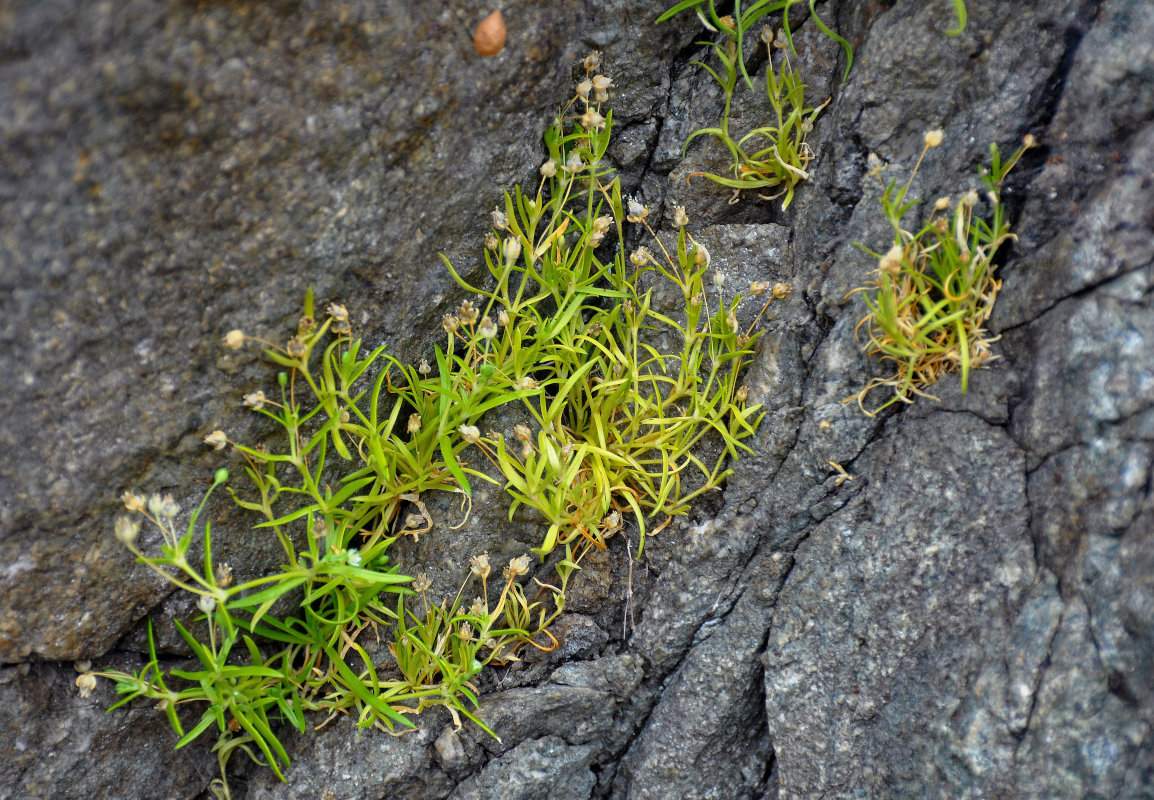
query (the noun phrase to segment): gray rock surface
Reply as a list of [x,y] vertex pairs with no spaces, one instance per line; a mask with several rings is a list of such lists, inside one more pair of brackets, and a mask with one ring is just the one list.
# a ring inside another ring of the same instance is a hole
[[[725,167],[717,148],[701,140],[681,155],[687,133],[717,119],[722,96],[698,67],[700,26],[690,14],[656,27],[657,0],[514,1],[502,7],[510,44],[485,61],[472,52],[471,28],[491,10],[478,2],[163,0],[0,2],[0,432],[0,758],[0,798],[204,798],[217,761],[202,742],[176,752],[164,717],[146,704],[104,715],[115,698],[107,681],[81,699],[72,662],[90,658],[95,668],[140,668],[145,615],[154,619],[169,667],[187,659],[168,619],[193,615],[189,603],[133,562],[110,534],[123,490],[172,491],[184,509],[194,507],[215,467],[237,465],[200,442],[215,427],[251,442],[271,432],[239,407],[240,394],[272,385],[273,371],[254,350],[224,351],[218,339],[232,327],[280,341],[290,335],[306,287],[347,305],[366,340],[412,357],[428,351],[441,314],[461,301],[436,252],[471,274],[499,190],[535,177],[543,126],[568,98],[579,59],[596,46],[615,85],[613,157],[626,185],[665,221],[680,202],[729,281],[790,280],[795,293],[775,309],[747,383],[768,416],[723,492],[647,543],[632,571],[621,538],[575,578],[559,650],[483,676],[482,715],[502,740],[432,711],[406,736],[357,731],[346,719],[286,740],[293,761],[288,783],[234,760],[234,796],[252,798],[696,798],[921,797],[1154,798],[1154,311],[1154,12],[1144,0],[1074,0],[1042,4],[970,0],[967,30],[950,39],[951,3],[821,3],[823,18],[856,46],[848,82],[840,50],[797,15],[797,55],[816,102],[833,97],[810,137],[818,158],[790,210],[752,198],[730,207],[727,193],[688,173]],[[970,189],[991,141],[1006,150],[1028,132],[1042,143],[1014,171],[1004,193],[1017,241],[1007,252],[992,326],[1000,359],[972,376],[968,395],[951,376],[933,388],[938,398],[869,418],[844,401],[878,372],[853,336],[863,306],[850,292],[874,266],[853,242],[879,246],[889,234],[865,160],[875,151],[899,181],[913,168],[925,130],[941,127],[947,138],[925,158],[911,194],[929,199]],[[535,543],[531,519],[513,519],[497,493],[479,500],[460,538],[428,536],[396,556],[434,571],[438,593],[456,592],[473,554],[488,549],[498,564]],[[280,551],[223,498],[209,507],[219,547],[242,579],[277,568]],[[757,120],[759,102],[746,92],[735,107],[735,125]],[[855,477],[839,483],[831,461]]]

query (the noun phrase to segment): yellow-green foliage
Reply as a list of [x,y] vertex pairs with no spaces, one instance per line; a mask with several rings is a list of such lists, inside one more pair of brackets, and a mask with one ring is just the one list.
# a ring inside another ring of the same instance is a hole
[[914,395],[930,396],[923,390],[947,373],[960,372],[962,393],[967,391],[970,371],[993,359],[985,326],[1002,283],[994,277],[994,257],[1005,240],[1012,239],[1000,195],[1001,182],[1034,141],[1030,136],[1005,164],[995,143],[990,145],[992,163],[983,176],[991,215],[988,222],[973,213],[979,201],[977,192],[969,189],[954,204],[947,196],[937,200],[924,224],[914,233],[902,227],[903,217],[920,202],[905,200],[910,184],[927,151],[941,143],[942,131],[927,132],[924,150],[906,184],[899,191],[891,180],[880,200],[894,230],[893,245],[883,254],[862,247],[879,262],[871,281],[853,291],[861,293],[869,311],[857,325],[865,331],[869,351],[894,368],[892,374],[871,380],[864,389],[846,400],[855,399],[865,411],[864,398],[875,388],[888,387],[894,395],[869,415],[900,401],[910,403]]
[[[203,567],[188,560],[200,511],[178,537],[175,502],[125,494],[129,516],[118,519],[115,533],[139,560],[198,597],[209,635],[205,643],[176,623],[202,668],[164,674],[154,651],[140,673],[104,672],[124,697],[159,700],[184,745],[212,729],[223,775],[212,788],[228,797],[224,771],[232,753],[241,750],[281,775],[290,762],[277,734],[278,720],[305,731],[305,712],[351,716],[361,727],[405,728],[426,707],[440,705],[481,725],[474,677],[488,664],[509,662],[525,646],[549,650],[557,644],[547,629],[564,608],[566,586],[585,554],[636,521],[639,544],[729,475],[724,459],[738,456],[763,416],[739,381],[759,333],[738,328],[736,307],[748,295],[785,298],[789,287],[755,284],[712,309],[704,287],[709,257],[686,230],[682,212],[672,254],[656,238],[641,202],[623,199],[619,181],[603,163],[614,122],[601,105],[611,83],[591,55],[577,95],[544,136],[549,154],[534,192],[514,191],[491,215],[493,229],[485,239],[486,278],[474,286],[445,260],[446,268],[470,296],[442,320],[445,337],[428,358],[411,365],[354,337],[346,307],[333,302],[318,323],[311,291],[295,334],[284,345],[265,342],[267,356],[281,367],[274,396],[251,392],[244,403],[285,431],[278,450],[232,442],[222,430],[205,437],[217,449],[233,445],[254,488],[233,492],[238,505],[263,517],[256,528],[276,535],[286,558],[279,572],[232,586],[231,570],[213,560],[210,526],[205,522]],[[389,562],[388,549],[401,535],[454,535],[426,509],[430,491],[470,496],[477,480],[503,485],[510,497],[510,516],[519,506],[534,508],[542,520],[538,557],[554,557],[557,580],[542,601],[529,602],[520,581],[529,571],[528,555],[510,560],[495,598],[488,592],[489,558],[476,553],[456,599],[431,600],[427,575],[401,576]],[[511,436],[479,428],[498,407],[524,417]],[[144,552],[136,543],[142,515],[162,531],[160,554]],[[683,303],[668,314],[652,307],[656,282],[672,284]],[[625,255],[626,225],[637,225],[653,237],[658,256],[643,247]],[[174,710],[185,703],[202,707],[199,723],[186,732]],[[460,599],[470,581],[480,581],[481,597],[466,609]],[[368,643],[391,628],[390,659]],[[223,343],[237,349],[254,338],[233,330]],[[294,612],[280,613],[291,592],[302,598]],[[707,437],[716,444],[710,462],[698,454]],[[674,341],[668,352],[653,342]]]

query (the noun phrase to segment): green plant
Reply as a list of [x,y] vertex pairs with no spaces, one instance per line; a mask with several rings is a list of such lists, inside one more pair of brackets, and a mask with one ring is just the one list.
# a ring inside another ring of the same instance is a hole
[[[725,98],[719,125],[695,130],[683,145],[683,155],[692,141],[699,136],[710,136],[720,141],[729,152],[732,162],[732,178],[705,172],[694,173],[734,190],[730,203],[738,202],[742,190],[779,190],[765,199],[783,197],[782,208],[789,208],[797,184],[809,177],[807,168],[814,155],[805,141],[819,112],[829,101],[817,107],[806,107],[804,101],[805,87],[788,57],[793,45],[788,16],[790,8],[802,0],[760,1],[742,10],[740,2],[736,2],[733,16],[718,17],[712,0],[685,0],[659,17],[658,23],[691,6],[708,30],[723,33],[724,42],[698,42],[712,48],[721,66],[720,73],[703,62],[693,62],[707,71],[722,87]],[[783,27],[775,36],[769,26],[760,35],[768,54],[766,93],[774,115],[771,124],[754,128],[735,141],[730,131],[730,111],[740,72],[752,90],[753,86],[743,58],[743,43],[753,24],[767,15],[781,11]],[[847,54],[846,77],[852,64],[852,47],[819,19],[812,0],[809,5],[812,18],[823,33],[839,42]],[[774,49],[781,50],[780,68],[774,65]],[[708,7],[709,20],[703,12],[703,7]]]
[[[903,218],[920,201],[906,201],[908,189],[927,151],[942,142],[942,131],[927,132],[923,152],[905,185],[898,190],[891,180],[880,199],[885,213],[894,230],[893,244],[884,255],[857,245],[879,261],[872,280],[850,293],[860,292],[869,310],[857,326],[866,330],[869,352],[894,365],[894,374],[873,379],[858,393],[850,397],[870,416],[898,401],[910,403],[914,394],[932,398],[924,389],[949,372],[960,372],[962,393],[967,391],[970,370],[982,367],[992,356],[984,326],[991,313],[1001,282],[994,277],[994,259],[1001,244],[1015,237],[1009,231],[1000,194],[1001,183],[1026,150],[1036,145],[1032,136],[1003,164],[996,143],[990,146],[992,163],[982,176],[991,210],[988,223],[973,213],[979,196],[972,188],[962,196],[949,216],[950,200],[945,197],[936,200],[928,217],[916,234],[902,227]],[[894,396],[875,410],[865,411],[865,396],[877,387],[890,387]]]
[[[286,558],[279,572],[235,585],[227,565],[213,562],[210,525],[203,525],[203,569],[190,563],[200,508],[179,537],[173,523],[180,510],[170,498],[123,495],[130,515],[116,520],[115,535],[146,565],[198,597],[207,627],[207,643],[176,625],[203,668],[162,673],[150,638],[151,661],[139,673],[95,672],[114,681],[125,702],[140,696],[160,701],[182,745],[215,728],[222,776],[212,787],[222,798],[230,795],[224,769],[238,750],[280,775],[290,761],[275,732],[282,721],[304,732],[306,712],[355,717],[360,727],[411,728],[409,717],[437,704],[482,726],[474,677],[488,664],[509,662],[522,647],[554,648],[549,626],[563,612],[567,583],[586,553],[625,528],[629,513],[638,525],[639,545],[727,477],[726,458],[737,457],[763,417],[739,382],[759,334],[753,330],[771,301],[789,295],[789,286],[757,283],[710,311],[704,284],[709,255],[687,232],[682,208],[672,256],[649,225],[647,207],[622,195],[620,182],[603,162],[612,130],[612,112],[601,113],[611,84],[593,54],[574,98],[544,135],[549,154],[533,196],[516,189],[494,213],[484,252],[488,286],[473,286],[444,259],[452,278],[473,296],[442,320],[445,342],[415,366],[353,338],[347,308],[334,302],[318,324],[311,289],[295,334],[283,346],[232,331],[223,340],[233,350],[259,340],[280,371],[276,400],[254,391],[244,403],[285,431],[280,452],[233,442],[223,431],[212,431],[205,443],[239,452],[254,490],[233,494],[236,504],[264,518],[255,528],[275,534]],[[511,498],[510,516],[521,505],[537,510],[542,520],[541,559],[553,555],[557,584],[540,583],[531,600],[517,580],[528,572],[528,555],[510,560],[498,598],[490,599],[488,556],[473,556],[466,582],[451,603],[430,601],[427,575],[402,576],[388,562],[388,549],[400,536],[429,533],[434,524],[423,497],[434,490],[460,494],[467,502],[477,480],[504,485]],[[525,414],[510,441],[497,431],[482,435],[478,425],[499,406]],[[653,307],[654,281],[672,283],[684,304],[669,314]],[[654,239],[661,258],[642,247],[625,256],[626,222],[638,225]],[[160,556],[148,554],[137,542],[142,515],[161,530]],[[754,321],[742,332],[736,314],[743,299],[768,294]],[[201,719],[186,733],[176,707],[202,703]],[[392,627],[387,657],[362,634]],[[466,610],[460,602],[466,583],[479,579],[482,595]],[[715,442],[716,457],[707,461],[698,453],[706,438]],[[228,480],[221,469],[213,487]]]
[[[707,29],[716,32],[721,29],[734,39],[736,55],[743,53],[743,41],[746,34],[757,22],[767,15],[781,13],[784,35],[792,50],[792,35],[789,17],[790,8],[806,0],[757,0],[743,11],[741,0],[735,0],[733,14],[725,17],[719,16],[716,11],[714,0],[682,0],[659,16],[656,22],[661,23],[688,9],[692,9]],[[843,79],[848,79],[853,60],[853,50],[849,42],[825,25],[816,11],[816,0],[808,0],[810,15],[818,29],[825,35],[837,42],[845,52],[847,61]],[[754,87],[742,57],[737,63],[750,89]],[[708,20],[703,9],[708,9]],[[955,4],[964,0],[954,0]],[[715,47],[715,43],[705,43]]]
[[954,37],[960,35],[965,29],[967,22],[967,10],[964,0],[952,0],[957,20],[957,26],[944,32],[946,36]]

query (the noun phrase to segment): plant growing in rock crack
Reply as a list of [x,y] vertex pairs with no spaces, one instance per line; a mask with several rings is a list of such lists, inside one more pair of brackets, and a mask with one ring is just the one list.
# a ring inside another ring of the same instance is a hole
[[[789,286],[757,283],[723,303],[711,312],[704,287],[709,255],[686,231],[682,213],[672,254],[650,228],[646,206],[622,196],[620,182],[603,162],[614,122],[604,105],[611,85],[593,54],[575,96],[544,135],[549,154],[534,194],[517,189],[493,213],[485,248],[486,286],[473,286],[444,260],[455,281],[473,296],[443,318],[444,344],[414,366],[354,339],[345,307],[334,302],[318,325],[311,291],[296,333],[283,347],[266,342],[268,357],[280,366],[277,399],[251,392],[244,404],[276,422],[286,433],[281,452],[235,443],[254,491],[232,494],[239,506],[257,513],[283,546],[286,562],[278,572],[233,586],[228,565],[213,563],[210,526],[205,522],[203,568],[189,561],[200,509],[179,537],[173,522],[180,510],[168,499],[125,494],[127,509],[151,520],[162,531],[159,557],[138,546],[139,516],[118,518],[115,534],[139,559],[176,585],[199,595],[208,630],[207,644],[177,625],[203,669],[162,672],[150,639],[151,660],[140,673],[103,672],[126,698],[157,699],[184,744],[213,729],[222,775],[212,788],[223,798],[229,794],[225,772],[230,756],[239,750],[282,775],[289,759],[276,734],[278,720],[305,730],[305,712],[354,716],[361,727],[410,728],[411,716],[437,704],[480,725],[475,677],[486,665],[513,661],[522,647],[555,648],[549,627],[563,610],[568,582],[585,555],[636,520],[640,545],[727,477],[726,458],[738,456],[764,416],[739,381],[759,334],[753,329],[772,300],[788,296]],[[457,492],[467,504],[476,480],[504,485],[511,498],[510,516],[520,505],[535,509],[543,521],[538,557],[552,557],[557,583],[540,583],[531,598],[519,581],[529,570],[528,555],[511,560],[491,598],[487,555],[474,555],[462,589],[452,601],[430,599],[427,575],[402,576],[389,564],[388,549],[400,536],[429,534],[434,524],[422,497],[433,491]],[[510,438],[478,428],[486,414],[501,406],[522,409],[525,418]],[[652,307],[656,280],[675,286],[684,306],[672,316]],[[623,243],[627,221],[652,235],[661,256],[641,247],[627,257]],[[750,327],[740,330],[736,312],[743,299],[762,295],[767,299]],[[175,708],[192,702],[204,705],[199,721],[187,733]],[[461,598],[469,581],[479,581],[482,594],[465,609]],[[720,444],[720,455],[707,462],[698,452],[706,438]],[[224,345],[237,349],[252,337],[232,330]],[[219,450],[231,442],[216,430],[205,441]],[[283,613],[291,592],[300,599],[296,612]],[[376,646],[383,628],[388,645]]]
[[[702,136],[714,137],[726,147],[732,161],[732,178],[702,171],[694,173],[734,190],[730,203],[737,203],[743,190],[777,190],[771,195],[758,194],[764,199],[782,198],[782,209],[788,208],[798,184],[809,177],[807,168],[814,156],[806,141],[816,117],[830,100],[817,107],[805,107],[804,86],[789,57],[793,44],[788,15],[790,8],[803,0],[758,1],[743,10],[740,0],[736,1],[733,16],[718,16],[713,0],[685,0],[666,11],[657,21],[661,22],[691,7],[708,30],[722,34],[724,42],[697,42],[712,48],[721,66],[720,73],[703,62],[692,62],[707,71],[721,85],[725,98],[719,125],[695,130],[683,145],[683,157],[693,139]],[[773,112],[770,124],[754,128],[735,140],[730,130],[730,111],[740,72],[751,90],[753,86],[743,55],[743,44],[754,24],[766,16],[778,12],[782,14],[782,27],[775,36],[771,27],[762,28],[761,40],[767,47],[766,93]],[[841,44],[847,55],[846,78],[852,65],[853,53],[848,42],[825,25],[814,9],[815,0],[809,0],[811,18],[823,33]],[[774,49],[781,50],[780,67],[774,65]]]
[[[937,399],[923,390],[949,372],[960,372],[962,393],[967,392],[970,369],[980,368],[993,357],[989,345],[995,338],[989,338],[983,327],[990,315],[1002,282],[994,277],[994,259],[1001,245],[1014,237],[1006,220],[999,190],[1004,179],[1026,150],[1036,145],[1032,136],[1004,163],[996,144],[990,144],[991,166],[982,172],[990,209],[989,222],[974,214],[979,198],[973,188],[962,195],[950,214],[951,202],[947,196],[936,200],[927,220],[916,233],[902,227],[903,217],[920,202],[906,200],[907,192],[926,153],[942,142],[942,131],[927,132],[922,153],[906,184],[899,190],[892,179],[879,200],[894,230],[893,244],[883,255],[858,245],[879,261],[872,280],[849,293],[860,292],[869,310],[856,327],[866,332],[868,351],[894,367],[893,374],[872,379],[861,391],[845,400],[855,400],[869,416],[897,402],[911,403],[914,394]],[[872,411],[865,410],[865,396],[878,387],[888,387],[894,396]]]

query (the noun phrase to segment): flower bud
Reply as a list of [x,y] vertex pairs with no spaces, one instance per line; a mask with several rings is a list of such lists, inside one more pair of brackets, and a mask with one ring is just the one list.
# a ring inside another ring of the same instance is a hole
[[298,359],[305,355],[307,351],[307,347],[301,336],[298,335],[291,338],[286,345],[286,352],[291,358]]
[[518,259],[522,251],[522,246],[520,240],[516,237],[510,237],[505,240],[502,246],[502,252],[504,259],[507,264],[512,264]]
[[228,332],[223,338],[224,345],[230,349],[236,350],[242,347],[246,338],[243,332],[237,328]]
[[926,132],[924,135],[924,143],[926,148],[933,148],[939,146],[942,142],[944,138],[944,131],[940,129],[937,129]]
[[120,498],[129,512],[140,512],[144,510],[146,500],[144,496],[135,493],[125,492]]
[[636,223],[642,222],[648,215],[648,208],[635,198],[628,198],[627,209],[628,210],[627,217],[628,221]]
[[126,546],[132,546],[136,539],[139,533],[141,525],[138,519],[126,516],[121,516],[116,518],[114,525],[114,533],[117,539]]
[[90,696],[97,684],[96,676],[91,673],[87,672],[78,676],[75,682],[79,692],[79,695],[83,700]]
[[490,572],[491,568],[489,563],[488,556],[485,552],[481,554],[470,558],[470,571],[472,574],[482,578],[486,578]]
[[474,306],[472,302],[468,300],[463,300],[458,310],[461,323],[471,326],[475,324],[479,316],[479,310]]
[[711,261],[711,258],[708,249],[703,245],[699,243],[695,243],[694,264],[699,267],[708,267]]

